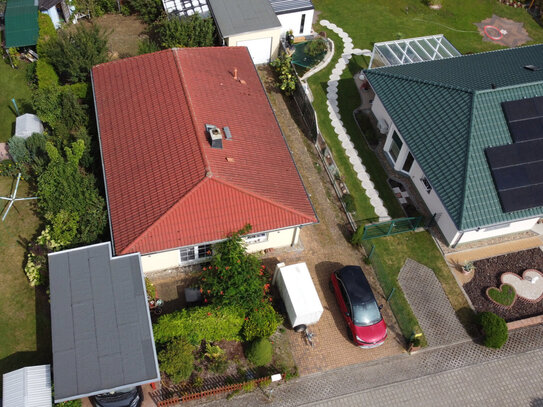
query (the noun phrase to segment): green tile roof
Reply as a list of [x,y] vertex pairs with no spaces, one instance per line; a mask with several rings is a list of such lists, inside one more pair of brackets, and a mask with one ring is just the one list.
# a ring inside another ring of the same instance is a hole
[[37,44],[38,32],[38,0],[8,0],[5,13],[5,42],[6,48],[15,47],[31,46]]
[[501,107],[501,102],[543,96],[543,70],[530,71],[522,67],[526,65],[535,65],[543,68],[543,44],[439,60],[365,70],[367,78],[420,166],[459,230],[467,230],[537,216],[543,214],[543,207],[507,213],[503,213],[484,152],[484,148],[513,143]]

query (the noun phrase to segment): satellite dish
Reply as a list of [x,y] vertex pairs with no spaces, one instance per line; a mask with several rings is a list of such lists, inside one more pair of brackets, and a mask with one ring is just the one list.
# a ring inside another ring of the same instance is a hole
[[16,198],[17,190],[18,190],[19,182],[21,177],[21,173],[19,173],[17,179],[14,191],[13,192],[10,197],[1,197],[0,195],[0,199],[10,201],[4,214],[2,218],[2,221],[4,221],[9,211],[13,205],[16,201],[22,201],[27,200],[38,199],[38,197],[36,197]]

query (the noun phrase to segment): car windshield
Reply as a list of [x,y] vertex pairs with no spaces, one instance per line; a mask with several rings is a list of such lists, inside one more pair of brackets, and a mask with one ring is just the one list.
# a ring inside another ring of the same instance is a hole
[[368,326],[373,325],[379,322],[382,318],[378,307],[376,301],[372,301],[363,303],[353,306],[353,321],[355,325],[360,326]]

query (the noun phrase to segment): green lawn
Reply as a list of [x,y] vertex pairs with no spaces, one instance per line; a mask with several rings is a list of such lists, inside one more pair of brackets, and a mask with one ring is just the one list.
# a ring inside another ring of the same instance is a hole
[[[49,306],[48,299],[43,290],[36,290],[30,286],[23,270],[23,266],[26,244],[36,233],[40,222],[31,209],[33,204],[28,202],[19,202],[12,207],[5,221],[0,223],[0,265],[0,295],[3,299],[0,305],[0,374],[28,365],[34,365],[51,362],[51,348]],[[0,195],[4,196],[9,195],[14,182],[14,178],[0,176]],[[18,192],[19,197],[29,196],[26,182],[21,181]],[[5,205],[3,200],[0,206],[3,210]]]
[[[461,53],[476,52],[500,48],[491,42],[483,42],[482,38],[474,24],[490,17],[494,14],[524,23],[529,35],[534,39],[533,43],[543,43],[543,29],[535,23],[529,14],[522,9],[516,9],[502,4],[495,0],[441,0],[442,6],[441,10],[433,10],[423,4],[421,0],[389,0],[377,2],[373,0],[360,0],[356,2],[345,0],[314,0],[315,8],[321,12],[319,19],[326,19],[342,28],[352,37],[354,46],[362,49],[366,48],[371,50],[373,43],[398,39],[438,34],[444,34]],[[321,27],[317,26],[313,28],[318,31]]]
[[20,62],[19,69],[12,69],[11,66],[4,61],[0,61],[0,142],[6,142],[13,135],[16,116],[11,100],[13,98],[15,98],[21,114],[30,110],[29,106],[31,94],[30,89],[27,84],[25,70],[27,63]]
[[412,333],[421,331],[417,321],[410,308],[397,280],[398,274],[408,257],[428,267],[434,271],[450,301],[452,306],[461,322],[470,334],[475,335],[476,331],[474,325],[473,314],[464,296],[429,233],[423,230],[422,232],[412,232],[366,241],[364,245],[368,253],[371,245],[376,246],[371,260],[380,283],[386,296],[390,294],[394,287],[395,291],[391,298],[390,305],[405,337],[409,338]]

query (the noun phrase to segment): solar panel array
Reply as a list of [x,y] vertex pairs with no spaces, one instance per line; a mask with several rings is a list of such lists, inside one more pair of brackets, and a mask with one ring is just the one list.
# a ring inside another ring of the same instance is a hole
[[543,206],[543,96],[501,103],[514,144],[487,148],[485,152],[504,213]]

